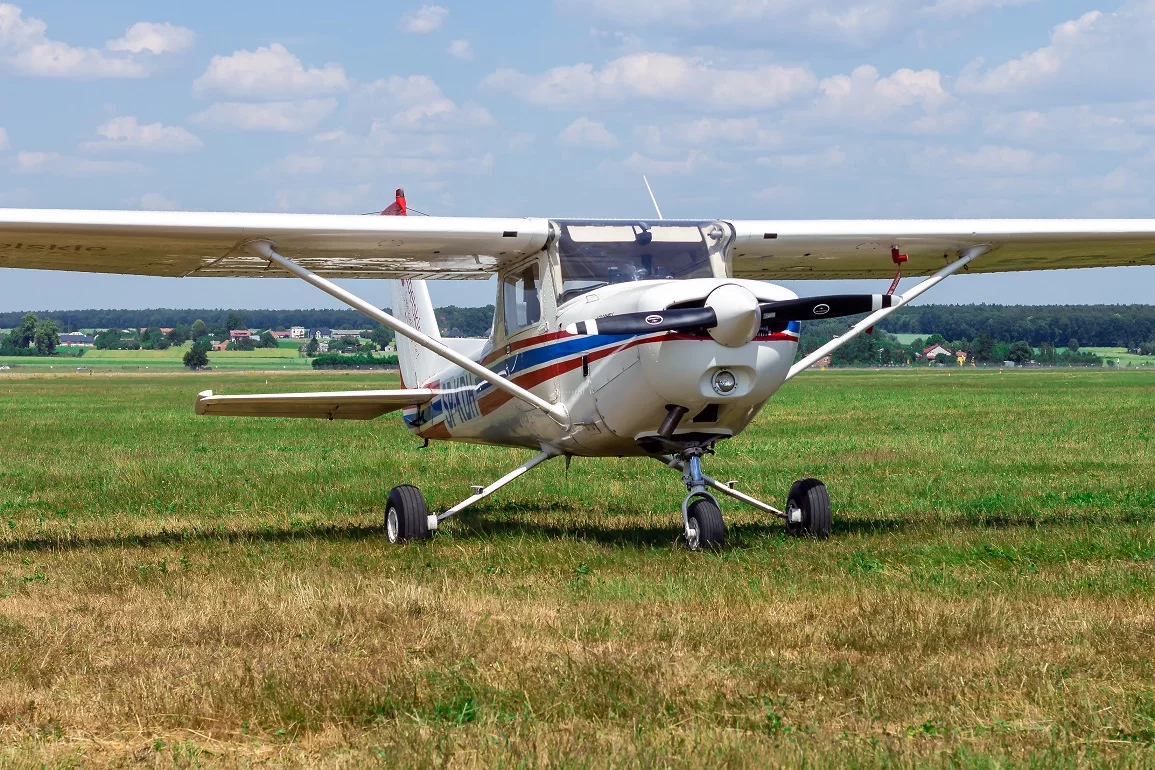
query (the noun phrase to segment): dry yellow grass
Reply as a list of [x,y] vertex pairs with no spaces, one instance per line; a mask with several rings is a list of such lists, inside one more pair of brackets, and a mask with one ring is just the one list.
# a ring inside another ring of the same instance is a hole
[[[444,445],[421,453],[397,424],[198,420],[188,407],[203,378],[1,380],[0,530],[0,762],[6,766],[162,767],[789,766],[1150,766],[1155,764],[1155,457],[1150,449],[1155,378],[1138,374],[1029,373],[1001,378],[928,375],[822,375],[793,384],[753,430],[709,460],[718,476],[748,479],[751,491],[775,497],[808,466],[827,478],[837,507],[836,536],[826,543],[792,540],[752,511],[726,507],[734,545],[722,554],[687,554],[677,545],[678,478],[642,461],[576,461],[567,479],[560,465],[541,469],[420,547],[390,548],[377,532],[380,502],[391,484],[420,479],[435,505],[450,504],[471,481],[492,477],[521,458],[504,450]],[[217,390],[263,389],[264,381],[220,374]],[[910,425],[931,406],[946,403],[933,430]],[[331,375],[341,388],[380,382],[366,375]],[[317,387],[317,380],[285,378],[276,387]]]

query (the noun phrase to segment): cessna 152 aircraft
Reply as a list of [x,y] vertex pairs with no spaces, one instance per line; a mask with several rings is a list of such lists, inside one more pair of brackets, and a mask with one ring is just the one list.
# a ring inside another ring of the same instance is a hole
[[[721,547],[727,537],[717,495],[728,496],[784,519],[789,532],[824,538],[831,532],[831,505],[825,487],[815,478],[797,481],[781,511],[703,473],[702,462],[721,442],[740,433],[782,384],[959,270],[990,272],[1155,264],[1155,220],[738,221],[596,220],[34,210],[0,210],[0,267],[162,276],[296,276],[396,331],[402,389],[262,395],[199,394],[194,408],[202,415],[371,419],[401,409],[408,429],[423,439],[473,442],[537,450],[533,457],[446,511],[431,514],[417,486],[394,486],[385,504],[384,527],[391,543],[426,539],[442,522],[553,457],[652,457],[680,473],[688,491],[682,506],[684,541],[692,549]],[[486,279],[496,273],[498,291],[492,335],[486,340],[441,340],[425,279]],[[885,294],[800,297],[768,280],[893,278]],[[801,321],[869,313],[844,334],[795,362]],[[329,278],[393,278],[393,316],[336,285]],[[927,278],[901,295],[893,294],[902,272]],[[400,192],[386,214],[408,213]]]

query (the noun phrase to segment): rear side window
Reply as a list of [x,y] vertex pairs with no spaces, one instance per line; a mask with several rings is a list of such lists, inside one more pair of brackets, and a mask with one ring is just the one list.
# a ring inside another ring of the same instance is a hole
[[521,271],[507,275],[503,281],[503,296],[506,335],[511,335],[528,326],[536,324],[541,320],[541,310],[540,297],[541,283],[538,264],[534,262]]

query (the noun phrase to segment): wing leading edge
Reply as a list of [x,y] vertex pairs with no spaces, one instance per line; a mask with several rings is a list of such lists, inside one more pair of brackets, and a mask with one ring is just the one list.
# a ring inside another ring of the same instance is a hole
[[197,415],[214,416],[278,417],[368,420],[411,406],[419,406],[430,401],[439,392],[431,389],[411,389],[407,390],[390,390],[244,395],[216,395],[210,390],[201,392],[197,397],[195,410]]
[[486,278],[503,264],[540,251],[550,237],[549,220],[539,219],[164,212],[36,210],[0,209],[0,267],[175,277],[288,277],[287,273],[245,249],[247,242],[264,239],[275,244],[278,252],[318,274],[329,277],[400,278]]
[[[483,278],[542,249],[550,240],[551,222],[542,218],[391,217],[331,215],[38,210],[0,210],[0,267],[179,277],[285,277],[289,274],[245,249],[255,239],[273,243],[279,253],[316,274],[332,278]],[[988,244],[991,250],[969,267],[970,273],[1143,265],[1155,265],[1155,220],[731,220],[735,238],[729,254],[734,277],[774,280],[890,277],[895,271],[889,255],[894,246],[909,256],[905,275],[931,275],[965,249]]]
[[736,236],[730,253],[734,277],[774,280],[888,278],[895,273],[890,251],[895,246],[910,259],[902,268],[905,276],[931,275],[967,249],[988,244],[991,250],[968,266],[968,272],[997,272],[1147,265],[1155,265],[1155,220],[897,220],[731,221]]

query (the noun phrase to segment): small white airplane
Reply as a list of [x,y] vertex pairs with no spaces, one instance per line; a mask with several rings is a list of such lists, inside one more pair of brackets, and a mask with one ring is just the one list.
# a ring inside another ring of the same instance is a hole
[[[0,267],[162,276],[296,276],[396,331],[402,386],[399,390],[261,395],[198,394],[195,409],[201,415],[372,419],[402,409],[407,427],[420,438],[530,448],[538,454],[442,513],[431,513],[417,486],[394,486],[385,505],[384,526],[390,542],[423,540],[443,522],[553,457],[648,457],[680,472],[688,493],[681,508],[685,543],[692,549],[723,547],[727,533],[715,492],[784,519],[790,533],[826,538],[831,533],[831,507],[826,488],[815,478],[794,483],[782,511],[702,473],[702,458],[750,424],[767,400],[787,381],[957,271],[992,272],[1155,264],[1155,220],[949,220],[809,221],[661,220],[601,220],[408,217],[402,190],[385,217],[368,216],[37,210],[0,210]],[[441,339],[425,279],[486,279],[495,273],[500,280],[490,339]],[[767,280],[892,278],[888,293],[801,298]],[[870,313],[842,335],[795,362],[801,321]],[[395,317],[334,284],[327,278],[391,278]],[[903,272],[928,278],[899,296],[893,293]]]

